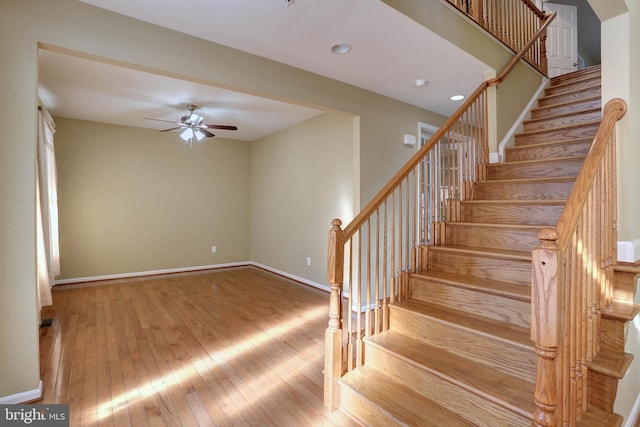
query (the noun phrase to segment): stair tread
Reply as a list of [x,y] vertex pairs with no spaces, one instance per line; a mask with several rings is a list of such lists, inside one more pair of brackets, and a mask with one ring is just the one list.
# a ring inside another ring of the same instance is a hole
[[622,425],[623,418],[619,415],[614,413],[608,413],[601,409],[592,406],[588,411],[583,413],[581,420],[577,421],[576,426],[579,427],[617,427]]
[[527,348],[533,348],[533,344],[530,338],[530,329],[525,327],[515,325],[491,319],[446,307],[437,306],[431,303],[412,298],[393,304],[393,309],[397,308],[403,310],[408,310],[418,314],[433,318],[446,323],[453,324],[486,336],[490,336],[501,340],[509,344]]
[[521,229],[532,230],[538,230],[544,228],[544,226],[536,225],[507,224],[495,223],[484,223],[464,222],[446,222],[447,226],[464,226],[494,228],[505,228],[517,230],[523,230]]
[[633,354],[609,350],[603,350],[588,363],[588,366],[590,370],[606,375],[613,378],[620,379],[623,377],[627,370],[633,359]]
[[602,316],[604,317],[622,320],[626,321],[630,321],[634,319],[640,312],[640,304],[627,304],[619,302],[612,302],[609,306],[602,309]]
[[531,109],[532,113],[544,110],[547,110],[565,106],[598,100],[601,100],[601,96],[591,96],[593,97],[588,97],[576,100],[573,100],[559,103],[542,106],[535,107]]
[[597,64],[579,70],[557,76],[551,78],[552,85],[553,83],[562,81],[579,79],[595,75],[593,74],[599,75],[601,72],[601,64]]
[[566,182],[575,181],[576,177],[574,176],[565,176],[563,177],[541,177],[519,178],[497,179],[488,180],[476,183],[476,185],[479,185],[495,183],[543,183],[550,182],[554,183],[561,182]]
[[574,156],[558,157],[546,159],[538,159],[524,160],[512,161],[501,163],[494,163],[487,165],[488,168],[509,167],[526,165],[533,164],[547,164],[553,162],[560,162],[570,160],[577,160],[581,159],[584,160],[587,156]]
[[599,84],[585,87],[551,94],[550,95],[546,95],[540,98],[542,100],[548,100],[550,99],[562,97],[571,94],[578,94],[582,92],[586,92],[591,91],[594,89],[600,89],[601,91],[601,83]]
[[461,427],[474,425],[458,415],[444,408],[432,400],[409,388],[397,382],[375,369],[366,367],[366,366],[351,372],[344,377],[340,381],[376,406],[393,419],[397,420],[398,424],[407,426],[418,425],[429,427],[452,426]]
[[541,122],[550,121],[556,119],[574,116],[578,116],[584,114],[601,111],[601,108],[595,108],[591,107],[591,108],[580,109],[576,109],[569,112],[561,113],[556,115],[552,115],[543,117],[528,119],[523,121],[524,124],[533,124]]
[[425,343],[392,330],[366,338],[367,344],[377,346],[396,355],[404,360],[443,378],[471,392],[478,394],[499,405],[507,408],[526,417],[531,417],[535,406],[533,400],[535,384],[460,355]]
[[441,245],[437,246],[432,246],[429,250],[434,250],[460,252],[464,252],[470,254],[489,256],[512,259],[531,260],[532,255],[530,251],[524,251],[506,250],[494,248],[458,245]]
[[578,138],[570,140],[555,141],[539,143],[518,145],[518,146],[507,147],[506,150],[510,151],[511,150],[515,151],[536,148],[541,148],[561,145],[572,144],[587,142],[592,142],[594,138]]
[[560,126],[549,128],[532,130],[520,132],[515,134],[515,136],[530,135],[540,134],[552,132],[560,130],[564,130],[568,129],[585,127],[592,125],[599,125],[601,121],[596,119],[595,121],[591,121],[575,124],[562,125]]
[[434,280],[455,286],[470,289],[479,290],[491,294],[503,296],[529,302],[531,301],[531,292],[530,287],[516,284],[489,279],[485,279],[467,275],[452,273],[433,271],[428,271],[421,273],[415,273],[411,275],[427,280]]
[[468,200],[460,202],[463,204],[478,204],[501,205],[563,205],[566,203],[566,199],[516,199],[518,200],[502,199],[497,200]]

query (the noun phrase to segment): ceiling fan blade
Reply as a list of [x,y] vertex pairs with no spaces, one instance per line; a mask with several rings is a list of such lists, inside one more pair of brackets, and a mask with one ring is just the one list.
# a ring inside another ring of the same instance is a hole
[[181,127],[173,127],[175,128],[163,129],[165,130],[160,130],[160,132],[166,132],[175,130],[183,128]]
[[211,138],[209,137],[214,137],[215,135],[202,127],[203,126],[199,126],[198,128],[200,132],[202,132],[206,137]]
[[159,121],[169,123],[181,125],[183,124],[179,122],[165,120],[152,118],[145,118],[143,119],[150,120]]
[[198,127],[202,128],[213,129],[230,130],[234,130],[234,131],[238,129],[236,126],[220,125],[201,125]]

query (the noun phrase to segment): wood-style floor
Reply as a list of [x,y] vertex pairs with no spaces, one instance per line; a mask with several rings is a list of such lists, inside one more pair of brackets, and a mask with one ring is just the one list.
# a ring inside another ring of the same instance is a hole
[[340,412],[329,414],[322,407],[323,373],[323,334],[327,324],[328,294],[259,269],[247,267],[90,286],[53,289],[54,305],[43,309],[43,319],[53,317],[53,326],[41,329],[41,374],[44,385],[44,399],[38,403],[69,403],[71,426],[353,426],[358,425]]

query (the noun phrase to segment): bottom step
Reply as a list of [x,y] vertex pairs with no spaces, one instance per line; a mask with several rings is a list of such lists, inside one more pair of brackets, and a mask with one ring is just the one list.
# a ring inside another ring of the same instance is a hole
[[456,427],[475,426],[469,422],[416,392],[394,381],[387,376],[372,368],[363,367],[348,374],[340,380],[341,386],[341,410],[368,426],[393,426]]

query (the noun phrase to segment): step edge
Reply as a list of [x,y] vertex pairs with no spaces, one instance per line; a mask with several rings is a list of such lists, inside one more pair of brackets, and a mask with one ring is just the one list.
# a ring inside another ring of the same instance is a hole
[[592,137],[586,137],[584,138],[577,138],[569,140],[555,141],[546,142],[530,144],[514,146],[505,147],[505,151],[516,150],[514,151],[535,148],[545,148],[550,147],[556,145],[579,144],[587,142],[593,142],[594,138]]
[[550,116],[535,118],[528,119],[523,121],[523,125],[534,125],[538,123],[570,117],[575,116],[579,116],[583,114],[589,114],[602,111],[601,107],[595,108],[592,107],[584,109],[573,110],[569,112]]
[[[524,417],[530,417],[533,415],[527,409],[513,405],[494,393],[490,393],[484,392],[458,378],[453,377],[451,374],[438,370],[434,367],[428,365],[424,365],[404,354],[374,342],[367,340],[367,343],[374,346],[387,353],[421,370],[426,371],[430,374],[438,377],[479,397],[484,398],[497,405]],[[458,356],[471,362],[482,366],[509,377],[515,378],[524,382],[531,383],[517,376],[506,373],[489,366],[474,361],[463,356]],[[426,345],[452,354],[456,354],[447,350],[432,346]],[[405,336],[406,338],[416,342],[420,340]]]
[[[534,349],[534,345],[532,341],[530,341],[529,334],[522,332],[524,338],[522,342],[517,341],[500,335],[496,335],[485,331],[465,326],[465,325],[447,320],[435,315],[416,310],[410,307],[404,306],[401,303],[397,303],[389,306],[393,308],[406,312],[410,312],[418,316],[427,317],[439,323],[459,328],[467,332],[476,334],[486,338],[492,338],[496,340],[521,349],[529,350]],[[493,319],[489,322],[489,318],[482,318],[487,323],[496,323],[511,327],[514,327],[515,325]],[[456,310],[442,310],[444,311],[460,313],[462,317],[471,318],[468,313]],[[431,306],[442,307],[434,304],[430,304]],[[524,327],[518,326],[518,328],[525,329]],[[474,316],[474,318],[478,318],[482,316]]]
[[515,137],[522,136],[530,136],[538,134],[547,133],[554,131],[585,127],[596,125],[600,126],[601,120],[595,121],[588,121],[588,122],[571,125],[554,127],[554,128],[545,129],[537,130],[525,131],[514,134]]
[[575,100],[553,104],[546,105],[533,107],[531,110],[532,113],[536,112],[543,110],[551,109],[561,107],[568,106],[572,104],[576,104],[586,102],[592,102],[598,100],[601,102],[602,96],[598,94],[597,96],[593,96]]
[[[622,352],[610,351],[605,350],[586,363],[589,370],[593,371],[618,380],[623,378],[634,358],[633,354]],[[605,354],[616,360],[613,364],[604,358]]]
[[586,156],[577,156],[573,155],[573,156],[560,157],[556,157],[540,159],[521,160],[505,162],[501,163],[494,163],[486,165],[488,169],[495,168],[506,167],[519,166],[523,165],[540,163],[559,162],[570,160],[582,160],[586,159]]
[[[447,278],[434,276],[427,274],[430,272],[425,272],[423,273],[412,273],[411,276],[419,280],[432,281],[441,284],[464,289],[471,290],[478,292],[506,298],[528,303],[531,303],[531,294],[530,289],[526,292],[517,292],[514,290],[521,288],[523,290],[527,290],[526,285],[515,285],[512,283],[489,279],[484,280],[506,285],[515,289],[512,291],[502,290],[471,284],[452,278]],[[460,275],[461,278],[466,276]]]

